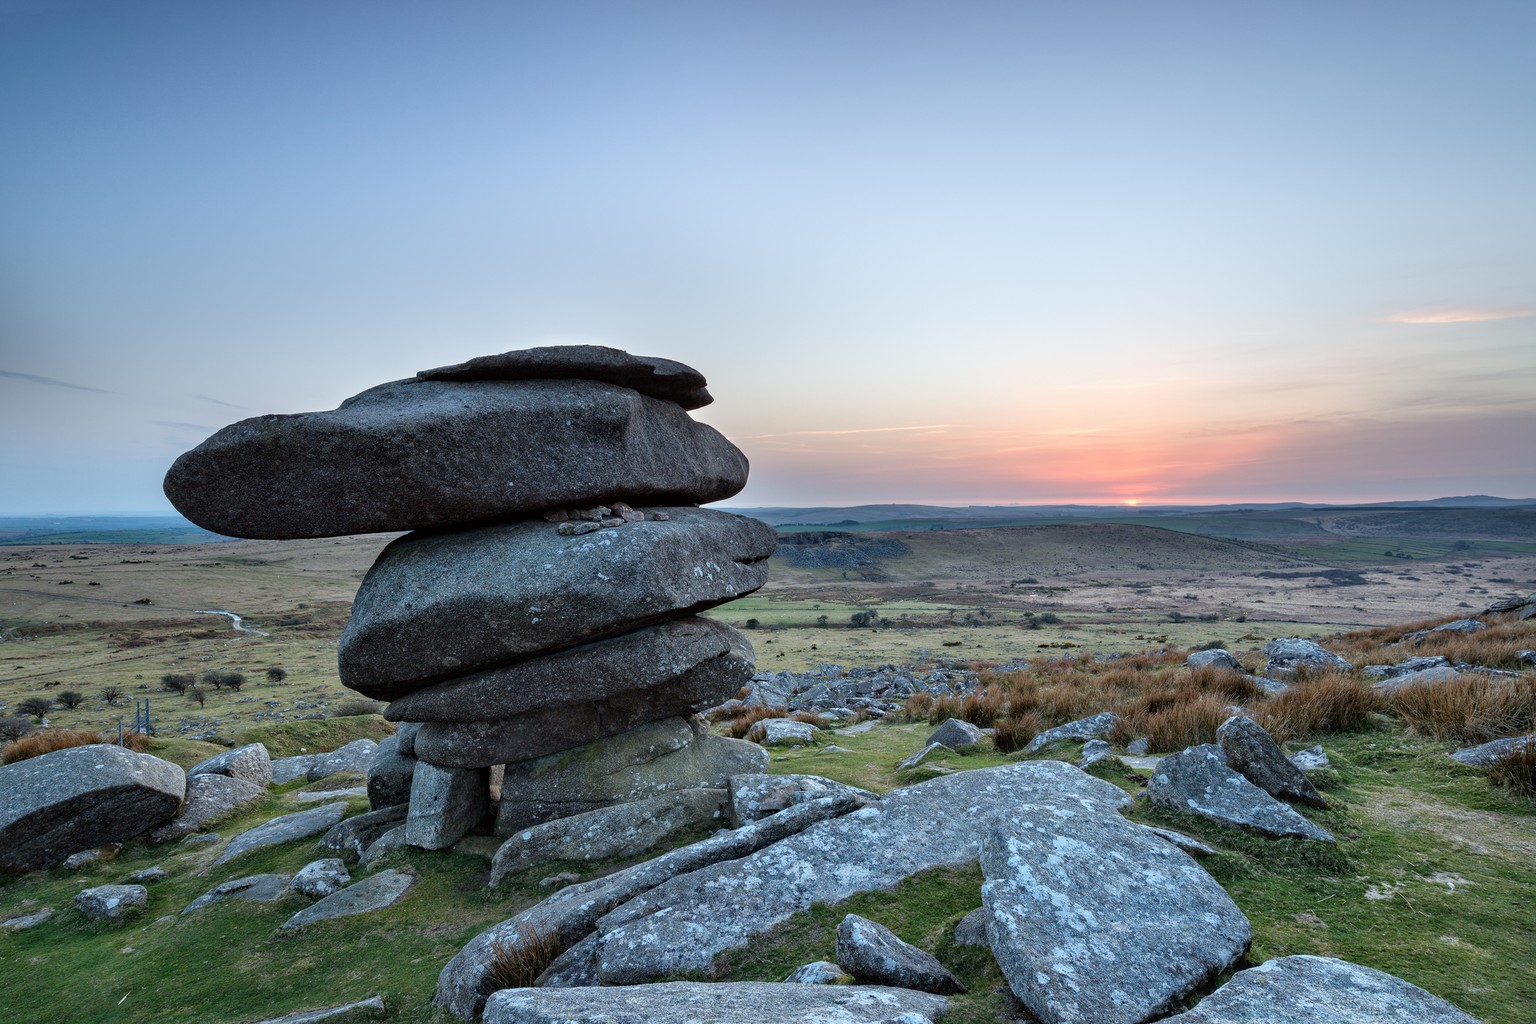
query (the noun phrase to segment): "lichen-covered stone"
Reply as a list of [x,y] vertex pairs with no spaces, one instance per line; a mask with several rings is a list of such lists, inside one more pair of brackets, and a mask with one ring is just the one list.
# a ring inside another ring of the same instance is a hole
[[969,722],[951,717],[929,735],[924,744],[940,744],[954,750],[959,750],[978,745],[985,735],[980,728]]
[[405,896],[417,880],[413,874],[388,868],[331,894],[290,917],[281,927],[286,930],[297,929],[319,921],[377,911],[392,906]]
[[235,837],[214,864],[222,864],[256,850],[295,841],[326,832],[346,815],[347,805],[344,800],[274,818]]
[[1349,672],[1354,667],[1350,662],[1328,651],[1315,642],[1302,638],[1282,638],[1269,641],[1262,650],[1266,658],[1265,676],[1272,679],[1289,679],[1299,670]]
[[489,779],[487,770],[442,767],[421,761],[414,772],[408,813],[405,824],[405,837],[408,844],[426,849],[446,849],[470,832],[486,815],[489,808]]
[[1226,763],[1249,781],[1273,796],[1317,807],[1327,807],[1327,802],[1303,772],[1287,756],[1270,734],[1254,721],[1242,715],[1233,715],[1219,726],[1216,735],[1217,745],[1222,749]]
[[77,894],[74,900],[75,908],[88,917],[101,920],[118,920],[138,913],[147,906],[147,890],[143,885],[130,884],[126,885],[104,885],[87,889]]
[[652,397],[675,403],[688,411],[711,403],[704,376],[693,368],[671,359],[632,355],[621,350],[595,345],[566,345],[538,347],[472,358],[466,362],[420,371],[416,375],[419,380],[459,381],[560,379],[569,380],[593,380],[631,389]]
[[625,987],[504,989],[486,1002],[484,1024],[681,1024],[876,1024],[909,1012],[931,1021],[943,1013],[947,1002],[942,996],[879,986],[833,986],[751,982],[706,983],[672,982]]
[[747,823],[782,811],[797,804],[832,795],[849,795],[866,802],[879,800],[877,794],[818,776],[797,774],[777,775],[761,773],[732,775],[728,783],[731,828],[738,828]]
[[1049,729],[1035,736],[1025,748],[1026,753],[1036,752],[1053,742],[1070,741],[1084,741],[1092,739],[1104,739],[1120,722],[1120,717],[1111,712],[1103,712]]
[[1332,843],[1334,838],[1326,831],[1250,782],[1227,764],[1220,747],[1208,744],[1193,747],[1160,759],[1149,780],[1146,794],[1154,802],[1177,811],[1196,814],[1222,824],[1234,826],[1274,838],[1300,838]]
[[258,742],[229,750],[200,762],[186,772],[189,778],[205,774],[216,774],[244,780],[265,788],[273,782],[272,760],[265,745]]
[[151,842],[158,843],[179,839],[190,834],[206,831],[209,826],[240,809],[263,800],[268,794],[267,787],[243,777],[225,774],[198,774],[187,777],[185,801],[181,810],[173,820],[151,831],[146,838]]
[[966,987],[932,955],[903,941],[882,924],[850,913],[839,925],[836,934],[836,963],[861,983],[886,985],[943,995],[966,993]]

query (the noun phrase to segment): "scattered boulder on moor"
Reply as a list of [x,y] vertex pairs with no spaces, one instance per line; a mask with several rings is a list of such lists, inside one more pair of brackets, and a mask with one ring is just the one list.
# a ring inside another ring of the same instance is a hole
[[160,843],[178,839],[190,834],[206,831],[208,826],[240,809],[265,799],[268,792],[267,787],[241,777],[224,774],[200,774],[187,777],[185,802],[181,810],[173,820],[149,832],[146,838],[151,842]]
[[1147,785],[1147,795],[1153,802],[1177,811],[1195,814],[1223,824],[1237,827],[1273,838],[1300,838],[1332,843],[1333,836],[1250,782],[1227,764],[1220,747],[1206,743],[1160,759]]
[[228,899],[240,899],[261,902],[271,902],[283,897],[287,892],[290,876],[279,872],[241,877],[216,885],[184,908],[181,913],[189,913]]
[[1290,756],[1290,760],[1296,767],[1304,772],[1327,768],[1331,766],[1331,761],[1319,744]]
[[327,831],[346,815],[347,805],[343,800],[302,811],[280,816],[255,827],[232,839],[222,855],[214,862],[214,867],[256,850],[310,837]]
[[351,883],[351,877],[340,858],[326,858],[308,863],[295,874],[289,884],[291,890],[312,899],[324,898],[342,889]]
[[1104,739],[1121,723],[1119,716],[1111,712],[1102,712],[1086,718],[1067,723],[1044,731],[1032,739],[1025,749],[1025,753],[1035,753],[1050,743],[1062,741],[1086,741],[1092,739]]
[[780,983],[748,982],[721,983],[671,982],[625,987],[503,989],[490,998],[485,1007],[484,1024],[654,1024],[658,1022],[736,1024],[875,1024],[911,1014],[929,1022],[943,1013],[947,1002],[942,996],[878,986],[791,985]]
[[706,618],[688,616],[505,666],[460,676],[401,696],[386,708],[383,716],[395,722],[487,722],[552,708],[562,708],[621,696],[634,704],[649,701],[651,691],[673,689],[675,681],[688,680],[687,689],[702,694],[724,694],[709,698],[711,705],[729,698],[751,677],[755,665],[750,641],[730,626]]
[[1313,641],[1301,638],[1283,638],[1269,641],[1262,650],[1267,659],[1263,675],[1271,679],[1284,680],[1293,677],[1297,670],[1305,668],[1311,671],[1331,671],[1349,672],[1353,667],[1350,662],[1328,651]]
[[895,766],[899,770],[909,770],[919,767],[937,755],[943,753],[954,753],[950,748],[940,743],[929,743],[920,750],[904,759]]
[[447,849],[471,831],[486,815],[489,809],[489,773],[483,768],[450,768],[420,762],[414,772],[405,828],[405,841],[410,845],[426,849]]
[[203,761],[186,772],[189,778],[205,774],[220,775],[244,780],[265,788],[273,783],[272,760],[264,744],[253,743],[226,751]]
[[777,775],[751,773],[730,776],[727,787],[731,828],[738,828],[747,823],[777,813],[797,804],[833,795],[849,795],[867,803],[880,798],[874,793],[821,777],[801,774]]
[[444,382],[409,380],[382,384],[351,398],[334,411],[254,417],[226,427],[176,460],[165,477],[164,493],[185,517],[212,532],[246,538],[285,539],[445,527],[588,505],[620,495],[633,505],[698,504],[729,498],[744,486],[748,467],[744,455],[712,427],[693,421],[679,406],[606,383],[574,380]]
[[1421,656],[1410,658],[1393,665],[1367,665],[1361,671],[1362,677],[1387,679],[1431,668],[1451,667],[1449,660],[1442,656]]
[[816,961],[797,968],[784,979],[784,983],[795,984],[828,985],[844,984],[853,980],[835,963],[827,961]]
[[106,744],[95,744],[58,750],[0,767],[0,873],[20,873],[52,867],[74,852],[132,838],[169,821],[179,810],[186,792],[186,776],[179,766],[149,755]]
[[1424,639],[1438,633],[1454,633],[1469,634],[1483,631],[1488,627],[1479,620],[1471,618],[1465,618],[1442,624],[1428,629],[1407,633],[1401,638],[1400,643],[1410,643],[1416,646],[1422,643]]
[[367,773],[377,751],[377,743],[369,738],[354,740],[335,750],[314,755],[306,773],[307,781],[314,782],[342,772]]
[[762,741],[764,746],[786,745],[793,746],[813,743],[816,733],[820,730],[813,724],[785,718],[763,719],[756,728],[761,729]]
[[1228,651],[1224,649],[1217,648],[1193,652],[1186,658],[1186,667],[1197,668],[1209,666],[1243,672],[1244,668],[1237,658]]
[[1165,1019],[1164,1024],[1296,1024],[1477,1024],[1477,1020],[1449,1003],[1393,975],[1344,961],[1316,956],[1296,955],[1273,959],[1237,974],[1191,1010]]
[[300,778],[307,778],[309,771],[320,754],[299,754],[301,755],[271,759],[272,785],[281,785]]
[[388,701],[449,678],[511,663],[696,612],[755,591],[767,580],[768,560],[777,544],[775,530],[760,521],[708,509],[670,508],[668,521],[635,523],[585,536],[563,538],[550,523],[522,521],[453,532],[412,534],[390,543],[367,574],[340,642],[339,669],[343,684],[368,696]]
[[530,348],[474,358],[462,363],[420,371],[416,375],[419,380],[456,381],[557,379],[598,381],[634,390],[648,396],[677,404],[687,411],[710,404],[713,400],[706,389],[706,379],[700,372],[682,363],[665,358],[633,355],[610,347],[590,345],[567,345]]
[[141,885],[131,884],[127,885],[104,885],[87,889],[77,894],[74,900],[75,908],[86,916],[98,920],[118,920],[137,913],[147,907],[147,889]]
[[1081,769],[1085,769],[1099,763],[1110,759],[1113,755],[1109,744],[1106,740],[1093,739],[1087,741],[1084,745],[1077,766]]
[[836,934],[836,964],[861,983],[885,985],[943,995],[966,993],[967,988],[932,955],[903,941],[882,924],[849,913],[839,925]]
[[937,743],[956,751],[975,746],[981,742],[985,734],[980,728],[969,722],[951,717],[939,726],[925,741],[925,745]]
[[54,917],[54,910],[50,907],[44,907],[34,912],[0,920],[0,932],[17,932],[31,929],[46,923]]
[[1449,665],[1425,668],[1415,671],[1401,672],[1372,684],[1371,689],[1379,693],[1391,693],[1409,686],[1420,685],[1433,685],[1454,682],[1461,678],[1461,673]]
[[1271,735],[1255,722],[1245,716],[1235,715],[1226,720],[1216,731],[1217,745],[1222,749],[1226,763],[1249,781],[1271,795],[1282,799],[1300,802],[1317,807],[1327,807],[1327,802],[1298,766],[1292,763]]
[[1179,1005],[1183,998],[1235,963],[1246,951],[1252,938],[1248,921],[1217,882],[1182,851],[1151,831],[1112,814],[1083,815],[1060,806],[1043,805],[991,823],[982,842],[983,904],[989,916],[988,943],[1014,994],[1045,1024],[1138,1024]]
[[321,1024],[328,1021],[348,1021],[385,1016],[386,1008],[381,996],[376,995],[367,999],[351,1003],[314,1010],[297,1011],[279,1018],[272,1018],[256,1024]]
[[318,844],[324,849],[350,853],[359,860],[363,859],[365,851],[386,832],[404,823],[407,815],[407,804],[403,802],[397,805],[381,808],[345,819],[329,829]]
[[957,944],[971,946],[989,946],[987,930],[990,916],[985,907],[980,907],[969,913],[957,923],[954,933],[954,940]]
[[388,868],[331,894],[292,916],[281,927],[286,930],[296,929],[319,921],[372,912],[392,906],[405,896],[417,881],[415,874]]
[[1522,736],[1502,738],[1479,745],[1459,749],[1448,755],[1460,763],[1475,767],[1491,767],[1495,761],[1524,747],[1536,745],[1536,732]]

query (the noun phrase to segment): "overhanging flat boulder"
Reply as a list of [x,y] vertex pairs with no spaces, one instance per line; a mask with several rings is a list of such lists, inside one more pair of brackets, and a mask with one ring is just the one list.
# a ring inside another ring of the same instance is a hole
[[673,1024],[867,1024],[900,1019],[906,1013],[930,1021],[942,1014],[948,1002],[943,996],[880,986],[832,986],[755,982],[716,983],[672,982],[621,988],[608,987],[504,989],[488,1000],[483,1019],[486,1024],[653,1024],[663,1021]]
[[50,867],[77,851],[133,838],[174,818],[186,794],[186,777],[180,766],[149,755],[106,744],[94,744],[58,750],[0,767],[0,873],[21,873]]
[[390,543],[367,574],[340,642],[339,669],[343,684],[372,698],[392,700],[433,683],[625,633],[640,627],[691,614],[755,591],[767,581],[767,560],[776,546],[775,530],[758,520],[699,508],[668,508],[668,521],[644,521],[579,536],[562,536],[553,525],[540,521],[523,521],[448,533],[415,533]]
[[687,411],[707,405],[713,400],[706,388],[707,381],[700,372],[682,363],[666,358],[634,355],[610,347],[590,345],[567,345],[538,347],[472,358],[466,362],[417,372],[417,379],[446,381],[559,379],[594,380],[632,389],[646,395],[675,403]]
[[744,486],[748,467],[743,453],[711,427],[694,421],[678,405],[606,383],[578,380],[487,380],[463,382],[405,380],[380,385],[351,398],[334,411],[254,417],[228,426],[176,460],[165,478],[164,490],[179,512],[205,529],[231,536],[278,539],[445,527],[621,499],[633,504],[695,504],[728,498]]

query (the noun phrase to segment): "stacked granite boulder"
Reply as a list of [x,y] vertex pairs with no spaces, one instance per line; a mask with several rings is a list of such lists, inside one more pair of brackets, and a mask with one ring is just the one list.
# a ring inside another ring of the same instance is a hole
[[767,758],[754,744],[708,736],[692,715],[732,697],[754,671],[751,643],[740,633],[697,613],[762,587],[777,538],[770,526],[699,505],[736,494],[746,481],[747,460],[728,440],[687,413],[712,401],[700,373],[679,363],[593,346],[560,346],[491,355],[372,388],[328,412],[252,418],[227,427],[176,461],[166,477],[165,492],[184,516],[214,533],[280,540],[410,529],[382,551],[358,592],[338,653],[341,682],[357,692],[389,703],[384,715],[404,726],[374,761],[390,777],[371,791],[410,795],[405,841],[432,848],[448,846],[485,817],[500,779],[498,831],[504,834],[542,820],[683,788],[722,787],[730,775],[761,770]]

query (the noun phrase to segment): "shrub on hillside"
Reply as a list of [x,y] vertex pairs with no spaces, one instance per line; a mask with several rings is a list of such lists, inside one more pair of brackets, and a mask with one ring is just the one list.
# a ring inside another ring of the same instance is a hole
[[535,981],[549,966],[561,951],[556,931],[527,921],[519,921],[511,934],[498,937],[491,942],[487,967],[487,975],[497,989],[532,987]]
[[78,708],[85,701],[85,696],[82,692],[73,690],[67,690],[61,692],[58,697],[58,702],[67,709],[73,710]]
[[287,677],[286,670],[280,667],[273,666],[266,669],[265,674],[266,679],[271,683],[276,684],[282,683]]
[[185,693],[196,681],[195,676],[190,674],[168,673],[161,676],[162,687],[169,691],[180,694]]
[[31,733],[35,731],[35,725],[26,717],[5,717],[0,719],[0,744],[8,743]]
[[1468,743],[1480,743],[1536,728],[1536,680],[1525,678],[1499,680],[1473,675],[1464,675],[1454,681],[1406,686],[1392,693],[1387,705],[1412,731],[1439,739],[1450,739]]
[[237,671],[221,670],[208,670],[203,673],[202,679],[204,684],[219,690],[227,688],[237,692],[243,685],[245,681],[244,674]]
[[106,742],[100,732],[89,730],[47,729],[17,739],[8,744],[0,755],[0,763],[9,764],[61,749]]
[[110,685],[102,688],[98,693],[98,697],[104,702],[109,705],[116,705],[122,697],[122,691],[120,687],[114,685]]
[[17,704],[17,710],[32,717],[39,723],[44,719],[53,706],[53,702],[49,697],[33,696],[24,699]]

